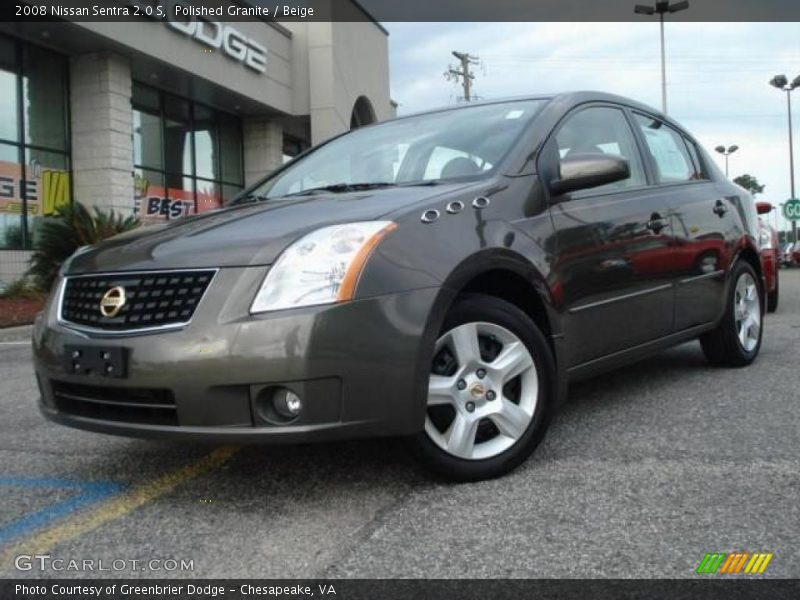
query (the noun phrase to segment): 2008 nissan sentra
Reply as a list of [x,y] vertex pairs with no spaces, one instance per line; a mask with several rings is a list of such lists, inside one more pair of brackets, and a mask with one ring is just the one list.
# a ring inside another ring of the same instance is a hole
[[617,96],[583,92],[463,105],[397,119],[346,133],[294,159],[221,210],[131,232],[78,252],[68,260],[34,332],[35,364],[44,416],[63,424],[105,433],[227,442],[306,442],[370,436],[407,436],[410,450],[432,469],[452,479],[471,480],[497,476],[520,464],[538,445],[571,380],[587,377],[697,337],[711,364],[741,367],[754,361],[761,345],[763,294],[755,207],[749,193],[727,181],[695,139],[674,122],[650,108]]

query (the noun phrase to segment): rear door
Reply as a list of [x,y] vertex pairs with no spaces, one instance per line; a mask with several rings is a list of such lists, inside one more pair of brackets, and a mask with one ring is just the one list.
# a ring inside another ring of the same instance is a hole
[[725,276],[733,255],[735,242],[741,233],[735,218],[736,207],[740,205],[739,197],[726,197],[720,186],[711,180],[701,155],[694,142],[681,132],[653,116],[637,112],[632,114],[646,150],[646,156],[652,163],[658,196],[667,204],[674,237],[669,262],[662,267],[675,282],[675,330],[679,331],[716,320],[723,311]]
[[[579,107],[564,119],[546,144],[542,155],[545,160],[557,161],[573,153],[599,152],[621,156],[629,161],[632,175],[627,180],[551,198],[551,213],[556,233],[556,248],[552,273],[556,280],[554,288],[559,289],[565,339],[569,350],[569,365],[574,366],[644,343],[671,333],[674,297],[671,280],[654,267],[670,250],[671,235],[666,202],[648,187],[649,176],[628,117],[621,107],[603,104]],[[549,167],[539,164],[545,178]]]

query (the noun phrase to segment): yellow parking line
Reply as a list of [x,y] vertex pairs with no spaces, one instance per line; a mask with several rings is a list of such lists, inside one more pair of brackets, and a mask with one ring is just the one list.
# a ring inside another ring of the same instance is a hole
[[119,495],[110,498],[89,511],[69,517],[66,521],[48,528],[16,543],[0,554],[0,567],[9,565],[15,557],[21,554],[38,554],[46,552],[56,545],[89,532],[111,521],[121,517],[139,507],[169,492],[179,485],[215,469],[231,458],[239,449],[234,446],[224,446],[216,449],[199,461],[167,474],[151,482],[136,487]]

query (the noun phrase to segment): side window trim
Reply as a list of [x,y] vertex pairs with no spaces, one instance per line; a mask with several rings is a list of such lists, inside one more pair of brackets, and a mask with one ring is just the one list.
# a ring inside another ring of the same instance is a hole
[[701,178],[694,180],[700,182],[710,180],[709,174],[706,168],[697,145],[686,135],[681,132],[684,144],[686,145],[690,158],[694,164],[696,174]]
[[647,186],[650,187],[659,185],[657,174],[657,169],[651,152],[650,151],[643,134],[634,117],[635,111],[625,105],[624,110],[626,119],[635,139],[640,159],[645,171]]

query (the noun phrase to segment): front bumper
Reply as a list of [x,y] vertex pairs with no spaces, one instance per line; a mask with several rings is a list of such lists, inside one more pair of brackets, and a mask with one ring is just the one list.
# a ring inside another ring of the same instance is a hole
[[[331,305],[295,309],[253,316],[248,313],[249,303],[265,274],[265,268],[232,268],[220,270],[189,324],[179,330],[138,335],[88,335],[58,323],[56,301],[50,303],[34,328],[33,344],[35,368],[41,391],[40,409],[49,420],[92,431],[139,437],[163,437],[221,442],[303,442],[386,435],[406,435],[422,430],[424,419],[424,396],[429,360],[425,331],[439,288],[428,288]],[[128,358],[127,378],[119,379],[72,374],[67,367],[64,346],[125,347]],[[136,390],[167,391],[174,400],[174,423],[150,421],[145,417],[127,418],[124,411],[106,411],[108,405]],[[300,417],[288,423],[277,423],[264,416],[259,399],[274,387],[287,387],[300,395],[305,405]],[[101,389],[111,402],[103,404],[81,404],[78,411],[59,394],[66,385],[73,389]]]

